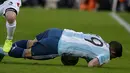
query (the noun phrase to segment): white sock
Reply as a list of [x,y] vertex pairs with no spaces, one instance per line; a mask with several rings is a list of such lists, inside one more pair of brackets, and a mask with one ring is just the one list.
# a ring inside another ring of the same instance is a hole
[[16,20],[14,23],[10,24],[6,21],[7,34],[7,38],[8,40],[12,40],[13,38],[14,33],[16,28]]

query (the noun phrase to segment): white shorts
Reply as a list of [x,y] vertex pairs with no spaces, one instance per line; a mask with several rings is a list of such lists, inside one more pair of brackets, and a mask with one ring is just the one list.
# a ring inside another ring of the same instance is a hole
[[19,9],[21,5],[21,0],[7,0],[2,4],[0,6],[0,15],[6,14],[5,13],[6,9],[11,8],[15,9],[17,12],[18,13],[19,13]]

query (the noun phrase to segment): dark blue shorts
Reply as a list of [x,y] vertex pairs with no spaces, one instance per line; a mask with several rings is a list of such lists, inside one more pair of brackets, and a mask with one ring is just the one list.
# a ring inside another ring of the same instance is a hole
[[50,29],[42,33],[41,33],[35,37],[38,39],[38,42],[37,42],[33,45],[31,49],[32,55],[34,57],[38,59],[41,59],[46,58],[44,59],[52,58],[58,55],[58,43],[63,31],[63,30],[55,28],[51,28],[53,29]]

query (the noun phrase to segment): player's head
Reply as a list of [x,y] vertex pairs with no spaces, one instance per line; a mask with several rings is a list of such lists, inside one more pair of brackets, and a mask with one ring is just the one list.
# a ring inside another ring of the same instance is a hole
[[111,59],[114,58],[121,57],[122,55],[122,46],[119,42],[115,41],[112,41],[109,43],[110,47],[110,55]]

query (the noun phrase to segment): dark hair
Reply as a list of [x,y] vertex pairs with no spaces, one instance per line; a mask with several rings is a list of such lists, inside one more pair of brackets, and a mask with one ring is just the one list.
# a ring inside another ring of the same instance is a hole
[[116,53],[115,54],[116,57],[121,57],[122,55],[122,46],[119,42],[115,41],[111,41],[109,44],[111,49],[112,48]]

